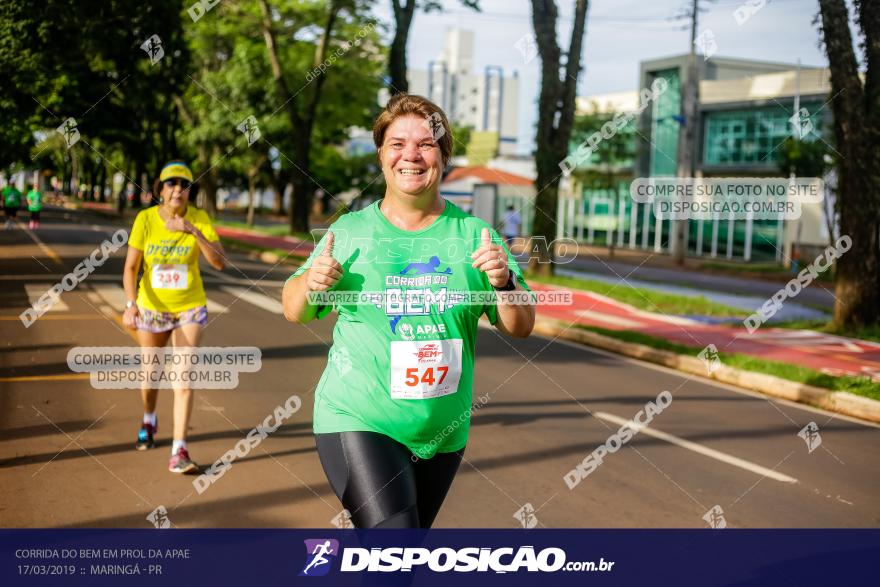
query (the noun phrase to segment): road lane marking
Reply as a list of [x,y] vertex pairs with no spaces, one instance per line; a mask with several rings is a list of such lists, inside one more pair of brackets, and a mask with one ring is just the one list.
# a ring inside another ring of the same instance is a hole
[[[95,283],[90,285],[104,302],[118,312],[124,312],[126,299],[124,288],[115,284],[101,284]],[[210,313],[228,313],[228,307],[209,299],[207,301],[207,308]]]
[[209,313],[214,313],[221,314],[228,313],[230,308],[213,300],[207,297],[207,309]]
[[39,247],[43,252],[47,256],[51,259],[58,265],[63,266],[61,258],[32,231],[26,228],[22,223],[21,227]]
[[714,459],[781,482],[792,483],[798,483],[797,479],[745,460],[658,430],[605,412],[594,412],[594,416],[621,426],[627,425],[642,434],[661,439],[681,447]]
[[[67,314],[51,315],[47,314],[40,317],[40,320],[90,320],[100,318],[100,317],[93,314]],[[0,315],[0,321],[21,321],[20,316],[16,315],[15,316],[7,315]]]
[[93,283],[91,286],[101,299],[105,303],[115,310],[120,312],[124,311],[126,302],[124,289],[118,285]]
[[[52,288],[52,284],[25,284],[24,287],[28,297],[31,306],[36,307],[38,300],[48,291]],[[54,304],[50,307],[48,311],[53,312],[69,311],[69,307],[59,296]]]
[[[257,284],[261,287],[283,287],[286,282],[285,280],[276,280],[262,279],[258,280],[243,278],[231,278],[218,273],[221,277],[216,278],[203,276],[203,283],[210,284],[215,284],[219,283],[250,286],[254,286]],[[47,280],[58,283],[66,274],[43,274],[24,274],[0,275],[0,281],[33,281],[42,282]],[[121,274],[117,275],[109,274],[93,274],[88,277],[89,282],[106,282],[121,283],[123,278]]]
[[23,382],[46,381],[56,381],[79,380],[89,379],[90,375],[89,373],[69,373],[71,374],[34,376],[20,376],[0,377],[0,381],[7,382]]
[[279,315],[283,314],[283,307],[280,302],[261,293],[241,287],[235,287],[221,286],[221,289],[232,295],[253,305],[270,312]]
[[[647,361],[619,354],[582,343],[569,341],[558,336],[554,337],[538,334],[532,334],[530,338],[538,338],[548,341],[548,344],[558,344],[582,351],[625,362],[641,368],[653,370],[720,390],[730,391],[742,395],[748,396],[754,399],[771,402],[793,408],[867,427],[880,429],[880,424],[860,419],[837,412],[831,412],[805,404],[765,394],[736,386],[696,374],[687,374],[682,371]],[[484,316],[477,325],[482,328],[495,329]],[[646,397],[646,401],[651,398]]]

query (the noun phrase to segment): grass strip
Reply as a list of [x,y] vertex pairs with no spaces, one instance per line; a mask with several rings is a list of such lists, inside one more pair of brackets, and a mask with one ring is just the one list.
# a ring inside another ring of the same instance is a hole
[[[767,360],[744,354],[719,351],[719,358],[724,365],[749,371],[771,375],[784,379],[836,391],[844,391],[872,399],[880,400],[880,383],[875,383],[868,377],[846,376],[831,376],[806,367],[777,361]],[[620,331],[579,324],[576,327],[622,341],[640,344],[656,349],[685,355],[696,356],[703,348],[675,343],[661,338],[633,331]]]

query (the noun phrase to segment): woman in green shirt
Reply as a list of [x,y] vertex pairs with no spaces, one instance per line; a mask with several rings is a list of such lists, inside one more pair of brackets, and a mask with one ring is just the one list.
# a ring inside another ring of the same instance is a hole
[[5,187],[2,192],[3,203],[5,215],[5,229],[12,229],[15,225],[15,219],[17,212],[21,205],[21,193],[14,185],[10,184]]
[[27,189],[26,198],[30,215],[29,227],[31,230],[39,228],[40,218],[40,214],[42,207],[42,194],[32,186],[28,184]]
[[[374,125],[373,134],[387,187],[384,199],[358,212],[348,213],[335,222],[304,265],[286,282],[283,293],[285,318],[301,324],[325,316],[333,306],[338,312],[328,364],[315,391],[314,430],[318,452],[328,480],[357,527],[430,528],[458,469],[467,442],[471,411],[475,344],[478,319],[484,314],[498,330],[513,337],[528,337],[534,325],[535,305],[519,301],[527,290],[521,271],[495,231],[484,221],[469,215],[440,196],[440,181],[453,149],[452,135],[446,117],[437,105],[419,96],[399,95],[392,98]],[[318,300],[314,294],[347,295],[350,299]]]

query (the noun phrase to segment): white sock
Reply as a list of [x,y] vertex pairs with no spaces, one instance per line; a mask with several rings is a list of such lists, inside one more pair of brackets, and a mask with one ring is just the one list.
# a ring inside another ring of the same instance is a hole
[[149,424],[155,428],[157,423],[156,411],[149,413],[144,413],[143,420],[143,424]]
[[179,448],[187,449],[187,445],[185,440],[173,440],[171,452],[172,456],[177,454]]

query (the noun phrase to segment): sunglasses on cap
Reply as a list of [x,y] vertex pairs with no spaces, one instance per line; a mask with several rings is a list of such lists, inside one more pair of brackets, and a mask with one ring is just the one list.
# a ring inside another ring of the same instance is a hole
[[181,178],[171,178],[164,181],[162,185],[172,188],[178,185],[183,189],[189,189],[193,183],[188,180]]

